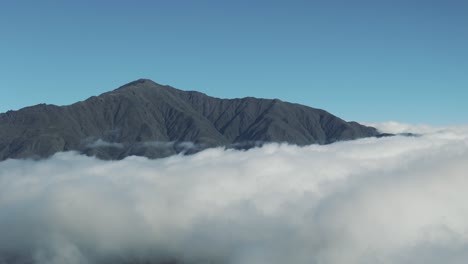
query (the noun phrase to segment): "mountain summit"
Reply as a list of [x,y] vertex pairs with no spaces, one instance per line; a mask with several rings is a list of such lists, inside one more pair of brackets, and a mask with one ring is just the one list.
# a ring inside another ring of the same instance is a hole
[[199,92],[179,90],[169,86],[164,86],[147,79],[141,79],[125,85],[117,89],[68,106],[59,106],[42,104],[0,114],[0,160],[11,158],[45,158],[57,152],[74,150],[87,155],[94,155],[103,159],[121,159],[131,155],[144,156],[151,158],[165,157],[180,152],[192,153],[208,147],[221,146],[240,148],[247,148],[267,142],[285,142],[298,145],[323,144],[366,137],[378,136],[377,129],[352,122],[347,122],[323,110],[286,102],[276,99],[259,99],[250,97],[238,99],[222,99],[211,97]]

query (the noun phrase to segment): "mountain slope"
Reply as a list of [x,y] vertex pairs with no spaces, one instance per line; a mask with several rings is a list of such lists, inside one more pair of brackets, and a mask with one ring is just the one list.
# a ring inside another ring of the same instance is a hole
[[247,97],[240,99],[219,99],[197,92],[180,90],[167,86],[157,84],[150,80],[141,79],[125,85],[113,91],[67,106],[60,106],[42,104],[0,114],[0,160],[11,158],[44,158],[60,151],[74,150],[89,155],[95,155],[103,159],[120,159],[130,155],[137,155],[152,158],[165,157],[182,151],[195,152],[201,149],[214,146],[235,146],[247,147],[263,142],[286,142],[299,145],[314,144],[326,144],[334,142],[378,135],[377,130],[354,122],[347,122],[322,110],[285,102],[277,99],[272,100]]

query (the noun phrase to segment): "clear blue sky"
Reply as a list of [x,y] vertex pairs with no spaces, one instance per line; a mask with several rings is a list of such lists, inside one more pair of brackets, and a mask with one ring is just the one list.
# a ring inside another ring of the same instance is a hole
[[138,78],[147,78],[185,90],[198,90],[214,96],[227,98],[250,96],[282,99],[324,109],[345,119],[366,122],[376,122],[392,120],[403,122],[437,124],[468,124],[468,1],[464,0],[386,0],[344,0],[222,1],[218,0],[114,1],[83,0],[73,1],[1,0],[0,5],[0,112],[39,103],[68,104],[115,88]]

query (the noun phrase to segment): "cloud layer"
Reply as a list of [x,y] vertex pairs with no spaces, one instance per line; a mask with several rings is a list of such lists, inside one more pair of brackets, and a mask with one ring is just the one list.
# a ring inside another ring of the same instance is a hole
[[[421,137],[394,137],[378,139],[365,139],[322,146],[315,145],[304,147],[270,144],[247,151],[211,149],[189,156],[178,156],[157,160],[133,157],[118,161],[103,161],[71,153],[60,153],[45,161],[8,160],[0,163],[0,263],[139,263],[178,260],[185,263],[271,264],[282,263],[310,264],[401,263],[468,263],[468,127],[438,129],[413,127],[411,132],[424,133]],[[406,132],[407,126],[387,123],[381,126],[393,126],[393,132]]]

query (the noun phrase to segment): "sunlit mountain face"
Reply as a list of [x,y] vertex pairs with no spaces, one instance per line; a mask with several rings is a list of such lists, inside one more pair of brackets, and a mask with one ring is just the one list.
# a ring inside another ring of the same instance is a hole
[[262,99],[249,97],[237,99],[222,99],[211,97],[199,92],[178,90],[169,86],[160,85],[150,80],[141,79],[125,85],[117,89],[68,106],[60,106],[42,104],[0,114],[0,160],[11,158],[46,158],[60,151],[75,151],[102,159],[122,159],[129,156],[142,156],[150,158],[160,158],[180,153],[191,154],[210,147],[220,147],[246,149],[268,143],[287,143],[299,145],[322,144],[381,135],[376,129],[353,122],[347,122],[323,110],[286,102],[276,99]]

